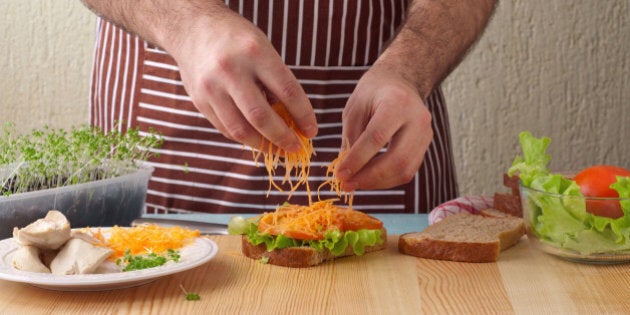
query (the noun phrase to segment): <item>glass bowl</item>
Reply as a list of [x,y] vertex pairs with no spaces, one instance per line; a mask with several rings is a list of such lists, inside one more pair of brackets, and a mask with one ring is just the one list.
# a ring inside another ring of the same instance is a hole
[[535,247],[547,253],[567,260],[584,263],[601,264],[623,263],[630,262],[630,215],[626,215],[616,219],[591,214],[590,212],[609,207],[618,207],[622,203],[630,206],[630,198],[597,198],[556,194],[526,187],[521,184],[520,189],[524,220],[528,238]]

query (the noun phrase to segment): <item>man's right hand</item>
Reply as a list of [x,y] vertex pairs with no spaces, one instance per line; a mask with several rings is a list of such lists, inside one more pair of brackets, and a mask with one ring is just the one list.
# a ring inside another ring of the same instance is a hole
[[82,0],[90,9],[148,41],[163,48],[174,57],[179,67],[184,86],[198,110],[221,132],[228,138],[258,149],[263,137],[281,148],[291,152],[299,150],[301,144],[295,134],[271,108],[270,100],[283,102],[304,136],[311,138],[317,133],[317,123],[313,109],[302,87],[275,50],[265,34],[253,24],[227,7],[223,0],[156,1],[136,0],[112,0],[108,1]]
[[301,144],[295,134],[271,108],[269,99],[278,100],[285,104],[294,119],[296,125],[306,137],[313,137],[317,132],[317,124],[314,112],[304,91],[295,77],[282,60],[264,33],[254,25],[226,7],[219,17],[201,16],[189,22],[185,32],[180,33],[178,38],[163,45],[178,62],[183,83],[195,106],[211,123],[229,139],[257,148],[263,136],[279,147],[291,152],[299,150]]

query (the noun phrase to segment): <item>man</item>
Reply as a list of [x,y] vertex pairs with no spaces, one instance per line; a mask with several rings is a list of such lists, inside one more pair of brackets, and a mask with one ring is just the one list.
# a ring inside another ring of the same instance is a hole
[[[273,190],[267,197],[268,181],[265,169],[253,161],[250,147],[258,148],[263,138],[290,152],[299,149],[298,139],[269,105],[271,99],[284,103],[300,131],[313,141],[317,155],[312,160],[310,179],[316,188],[324,180],[325,166],[338,155],[340,147],[349,148],[335,172],[346,191],[355,191],[354,208],[368,211],[424,212],[457,195],[447,116],[439,84],[461,59],[483,30],[493,10],[495,1],[363,0],[275,0],[113,1],[84,0],[85,4],[101,16],[92,87],[92,123],[108,131],[118,121],[126,122],[121,128],[137,126],[146,131],[153,128],[165,135],[165,145],[152,162],[156,169],[150,183],[147,201],[149,212],[254,212],[273,209],[288,196]],[[306,203],[306,191],[302,187],[290,201],[296,203]],[[335,197],[331,192],[323,191],[322,198]]]

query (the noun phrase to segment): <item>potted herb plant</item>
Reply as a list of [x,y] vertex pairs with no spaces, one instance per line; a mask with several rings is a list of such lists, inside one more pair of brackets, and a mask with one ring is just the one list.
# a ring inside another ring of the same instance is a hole
[[97,128],[86,126],[76,127],[71,130],[44,128],[25,134],[16,134],[14,124],[6,124],[0,138],[0,238],[10,237],[14,226],[22,227],[45,215],[51,209],[59,210],[67,216],[73,226],[99,226],[128,225],[134,219],[140,216],[144,207],[147,185],[153,169],[144,163],[151,154],[151,149],[161,146],[163,140],[153,132],[142,136],[138,129],[129,129],[124,133],[113,131],[106,134]]

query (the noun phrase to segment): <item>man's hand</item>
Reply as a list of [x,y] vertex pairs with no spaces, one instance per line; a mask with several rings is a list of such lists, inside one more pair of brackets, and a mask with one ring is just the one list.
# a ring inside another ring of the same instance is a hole
[[[377,67],[373,67],[361,79],[349,100],[343,113],[343,141],[342,148],[349,148],[347,153],[336,169],[336,176],[341,180],[343,191],[352,191],[356,189],[380,189],[389,188],[409,182],[420,167],[425,153],[432,139],[431,116],[417,90],[411,83],[396,75]],[[379,153],[385,146],[387,151]]]
[[295,134],[271,108],[270,100],[283,102],[299,128],[306,137],[313,137],[317,132],[317,124],[314,112],[304,91],[295,77],[282,60],[263,32],[250,22],[228,8],[223,0],[199,0],[179,1],[157,0],[112,0],[108,1],[82,0],[89,8],[120,26],[165,49],[177,62],[185,88],[198,110],[220,131],[228,138],[256,148],[264,137],[279,147],[290,152],[298,151],[301,145]]
[[248,21],[230,11],[223,18],[210,21],[202,18],[189,28],[189,32],[169,51],[178,62],[183,82],[196,107],[210,122],[228,138],[257,148],[263,136],[279,147],[292,152],[299,150],[301,144],[295,134],[271,108],[269,98],[283,102],[294,118],[295,123],[305,136],[312,137],[317,133],[317,125],[314,112],[306,95],[300,84],[282,60],[264,33]]
[[[496,0],[471,1],[459,0],[412,0],[409,5],[405,22],[397,34],[369,71],[364,74],[346,105],[343,118],[343,145],[350,144],[349,151],[337,167],[335,176],[341,180],[342,188],[348,192],[357,189],[378,189],[389,188],[409,182],[420,167],[426,151],[432,140],[431,117],[423,102],[464,56],[469,48],[480,35],[493,11]],[[386,145],[386,153],[376,153]]]

